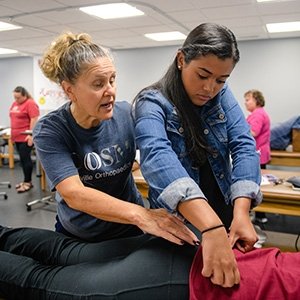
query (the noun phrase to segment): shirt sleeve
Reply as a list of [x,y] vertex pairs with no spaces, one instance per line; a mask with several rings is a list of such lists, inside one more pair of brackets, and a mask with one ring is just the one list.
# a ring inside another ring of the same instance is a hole
[[28,105],[28,114],[31,119],[39,116],[40,114],[39,107],[38,105],[34,100],[30,99]]
[[33,135],[36,151],[39,159],[45,171],[51,191],[54,191],[57,184],[63,180],[71,176],[77,175],[78,171],[73,160],[72,155],[69,149],[65,139],[58,134],[54,128],[51,128],[51,124],[47,123],[46,125],[40,120],[35,127],[33,131]]

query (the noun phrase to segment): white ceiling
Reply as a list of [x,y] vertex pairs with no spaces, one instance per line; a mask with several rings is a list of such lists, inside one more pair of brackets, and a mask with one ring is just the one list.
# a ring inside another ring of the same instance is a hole
[[[121,49],[151,47],[180,44],[182,42],[157,42],[147,39],[143,34],[164,31],[180,31],[185,34],[199,24],[205,22],[215,22],[228,26],[235,34],[238,40],[248,40],[293,37],[300,37],[300,32],[295,32],[276,34],[269,34],[264,27],[266,23],[294,21],[300,21],[300,0],[286,0],[282,2],[258,3],[254,0],[151,0],[129,1],[73,0],[0,0],[0,20],[24,27],[22,29],[0,32],[0,47],[18,50],[23,55],[40,55],[54,38],[63,31],[86,32],[90,34],[95,42],[112,49]],[[146,15],[137,17],[111,20],[104,20],[93,17],[79,11],[79,7],[113,2],[126,2],[143,11]]]

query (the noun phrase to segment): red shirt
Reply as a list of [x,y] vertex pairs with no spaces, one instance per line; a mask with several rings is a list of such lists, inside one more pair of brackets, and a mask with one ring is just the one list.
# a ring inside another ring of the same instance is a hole
[[15,101],[13,103],[10,108],[9,115],[10,115],[11,125],[11,138],[13,142],[25,142],[26,135],[25,135],[21,133],[32,128],[30,128],[30,123],[31,119],[39,116],[39,108],[35,101],[32,99],[28,99],[26,100],[20,104]]
[[246,253],[245,254],[235,249],[234,251],[238,264],[241,277],[240,284],[230,288],[223,288],[212,283],[209,278],[204,278],[201,273],[203,267],[202,250],[200,247],[195,256],[190,272],[190,300],[244,300],[300,300],[300,252],[295,253],[281,252],[276,248],[257,249]]

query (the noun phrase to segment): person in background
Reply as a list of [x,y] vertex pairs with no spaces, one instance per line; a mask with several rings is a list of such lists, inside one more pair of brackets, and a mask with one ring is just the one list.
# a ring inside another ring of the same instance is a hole
[[152,208],[162,207],[173,213],[177,213],[197,228],[202,233],[203,263],[202,275],[210,278],[212,283],[224,286],[239,283],[239,273],[231,247],[237,246],[243,252],[249,252],[258,239],[249,215],[250,209],[261,202],[259,157],[255,149],[255,142],[250,133],[249,127],[241,110],[226,81],[239,60],[239,52],[234,34],[228,28],[217,24],[205,23],[198,26],[190,32],[166,73],[159,81],[141,91],[134,100],[133,109],[137,145],[140,150],[141,171],[149,186],[149,200]]
[[177,216],[172,215],[163,209],[156,209],[150,210],[143,207],[143,200],[137,189],[131,172],[136,150],[133,121],[130,112],[130,104],[125,101],[116,101],[116,71],[111,54],[108,50],[92,42],[91,37],[87,34],[64,33],[58,37],[45,53],[41,61],[40,67],[46,77],[61,86],[70,101],[41,118],[34,128],[33,135],[36,151],[47,176],[50,189],[56,191],[57,209],[57,221],[55,227],[56,231],[84,241],[96,242],[123,237],[140,235],[146,232],[166,239],[181,245],[183,241],[193,245],[199,240]]
[[270,143],[271,149],[276,150],[287,150],[287,149],[292,143],[292,132],[293,128],[300,128],[300,115],[296,115],[280,123],[272,125],[271,128],[271,134]]
[[[254,89],[247,91],[244,95],[246,109],[251,113],[247,116],[247,121],[250,126],[251,133],[255,139],[256,143],[256,148],[260,155],[260,165],[261,169],[266,169],[266,165],[270,160],[270,151],[271,153],[270,144],[270,138],[271,134],[270,125],[270,118],[268,114],[264,108],[265,104],[265,100],[263,94],[257,90]],[[268,221],[264,212],[256,212],[255,215],[255,220],[262,223],[266,223]]]
[[265,100],[263,94],[257,90],[253,89],[248,91],[244,94],[245,104],[247,111],[251,113],[248,115],[247,120],[250,126],[251,133],[255,139],[256,143],[256,148],[260,155],[260,168],[265,169],[267,164],[270,160],[270,139],[271,133],[270,126],[270,118],[268,114],[264,108],[265,104]]
[[33,162],[31,156],[33,145],[33,140],[31,134],[25,134],[25,131],[28,130],[32,131],[38,119],[40,113],[39,108],[37,104],[29,93],[25,88],[21,86],[17,86],[13,92],[14,97],[14,101],[11,106],[9,112],[11,127],[11,139],[16,146],[17,151],[19,155],[24,177],[23,181],[16,185],[16,189],[18,193],[28,192],[33,187],[32,180]]

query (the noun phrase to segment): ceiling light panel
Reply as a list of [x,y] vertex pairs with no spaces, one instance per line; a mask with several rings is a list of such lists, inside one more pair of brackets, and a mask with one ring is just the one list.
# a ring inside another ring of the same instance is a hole
[[0,55],[9,54],[14,54],[19,52],[17,51],[12,49],[0,48]]
[[269,33],[273,33],[286,32],[300,31],[300,22],[296,21],[298,22],[290,22],[278,23],[274,23],[266,24],[267,29]]
[[100,5],[85,7],[81,7],[80,10],[90,15],[91,15],[104,19],[109,19],[124,18],[138,16],[144,15],[144,12],[128,4],[124,3],[111,3],[113,4],[108,4]]
[[255,0],[259,3],[266,2],[282,2],[291,1],[295,1],[293,0]]
[[176,31],[172,31],[174,32],[169,32],[151,33],[145,34],[144,36],[150,39],[157,41],[165,41],[180,40],[184,40],[186,37],[186,35],[182,34],[183,33]]
[[17,26],[9,23],[3,22],[0,21],[0,31],[3,31],[14,30],[23,28],[21,26]]

